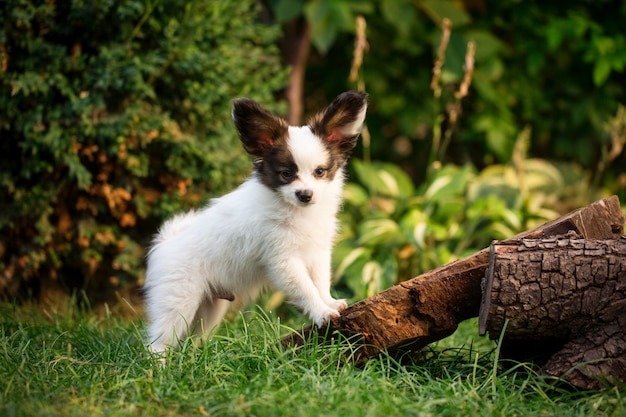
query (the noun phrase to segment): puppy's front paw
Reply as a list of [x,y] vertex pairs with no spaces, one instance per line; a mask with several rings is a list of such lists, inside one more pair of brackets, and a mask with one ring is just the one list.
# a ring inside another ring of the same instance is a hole
[[332,307],[336,310],[340,312],[340,313],[347,308],[348,308],[348,302],[344,299],[343,298],[339,300],[333,300],[333,306],[331,303],[330,307]]
[[348,306],[348,305],[345,299],[333,299],[329,304],[328,302],[329,307],[330,307],[340,312],[344,311]]
[[324,310],[323,314],[316,315],[312,317],[315,323],[318,327],[321,327],[327,324],[330,320],[330,319],[339,317],[340,315],[339,311],[335,309],[329,309],[331,308]]

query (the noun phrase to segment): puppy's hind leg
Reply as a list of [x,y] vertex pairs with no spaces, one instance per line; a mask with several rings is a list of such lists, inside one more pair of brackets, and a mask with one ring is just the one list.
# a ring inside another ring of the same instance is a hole
[[195,328],[194,331],[196,335],[200,336],[202,340],[205,340],[212,330],[220,324],[230,305],[230,298],[205,298],[198,309],[196,315],[194,324]]
[[162,293],[151,295],[154,299],[151,301],[149,296],[149,300],[147,304],[148,311],[151,321],[148,330],[149,341],[152,352],[158,353],[163,351],[168,347],[172,346],[179,341],[187,337],[193,329],[195,318],[202,302],[202,294],[192,295],[184,294],[179,297],[166,296]]

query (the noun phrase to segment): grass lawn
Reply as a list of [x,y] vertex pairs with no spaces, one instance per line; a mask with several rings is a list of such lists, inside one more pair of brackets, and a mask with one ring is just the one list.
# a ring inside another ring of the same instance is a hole
[[[578,392],[566,390],[557,381],[538,376],[530,364],[521,364],[505,369],[495,360],[495,344],[477,336],[476,321],[464,322],[457,333],[429,348],[420,360],[398,362],[385,354],[358,367],[342,360],[352,349],[348,342],[326,346],[309,345],[299,349],[282,347],[277,341],[291,330],[275,316],[257,310],[233,316],[212,340],[200,347],[186,341],[179,350],[171,351],[164,366],[148,355],[142,343],[142,324],[107,313],[98,318],[93,314],[72,311],[54,314],[5,304],[0,306],[0,416],[203,416],[425,416],[570,416],[626,415],[626,402],[621,391],[615,388],[596,392]],[[293,328],[304,324],[304,319],[296,316],[291,319]]]

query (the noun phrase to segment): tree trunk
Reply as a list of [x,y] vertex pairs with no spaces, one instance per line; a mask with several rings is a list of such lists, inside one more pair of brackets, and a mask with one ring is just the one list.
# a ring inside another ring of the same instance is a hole
[[[337,318],[330,321],[328,331],[360,340],[360,348],[355,357],[356,360],[362,360],[385,349],[419,349],[454,332],[461,321],[478,315],[481,303],[481,282],[489,262],[489,247],[468,257],[451,263],[394,286],[381,293],[350,306]],[[529,231],[517,235],[514,239],[525,237],[540,238],[562,234],[573,231],[588,239],[610,239],[619,237],[623,234],[624,217],[617,197],[613,196],[577,210]],[[300,344],[318,332],[310,326],[287,337],[282,341],[287,344]]]
[[287,122],[291,125],[300,126],[304,109],[304,82],[306,66],[310,50],[310,27],[307,21],[303,18],[294,19],[285,24],[284,30],[286,34],[281,42],[281,49],[287,63],[291,68],[289,79],[289,85],[285,93],[289,107],[287,117]]
[[488,331],[491,339],[498,339],[504,330],[501,353],[503,357],[544,362],[544,371],[550,375],[561,376],[580,389],[600,388],[602,378],[626,381],[626,341],[624,334],[626,326],[626,238],[607,240],[584,239],[570,235],[556,238],[511,240],[491,245],[489,266],[485,278],[485,298],[480,315],[480,335]]

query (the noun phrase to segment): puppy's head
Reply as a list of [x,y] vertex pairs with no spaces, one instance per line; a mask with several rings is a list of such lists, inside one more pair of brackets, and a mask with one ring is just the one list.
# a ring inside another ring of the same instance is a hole
[[367,94],[360,92],[350,91],[341,94],[325,109],[310,119],[308,125],[299,127],[289,126],[285,120],[272,114],[253,100],[242,98],[233,101],[233,119],[244,148],[247,152],[256,157],[255,166],[256,174],[264,185],[279,193],[288,202],[297,206],[306,206],[316,203],[323,195],[327,186],[335,181],[343,181],[342,170],[355,146],[363,124],[367,107]]

